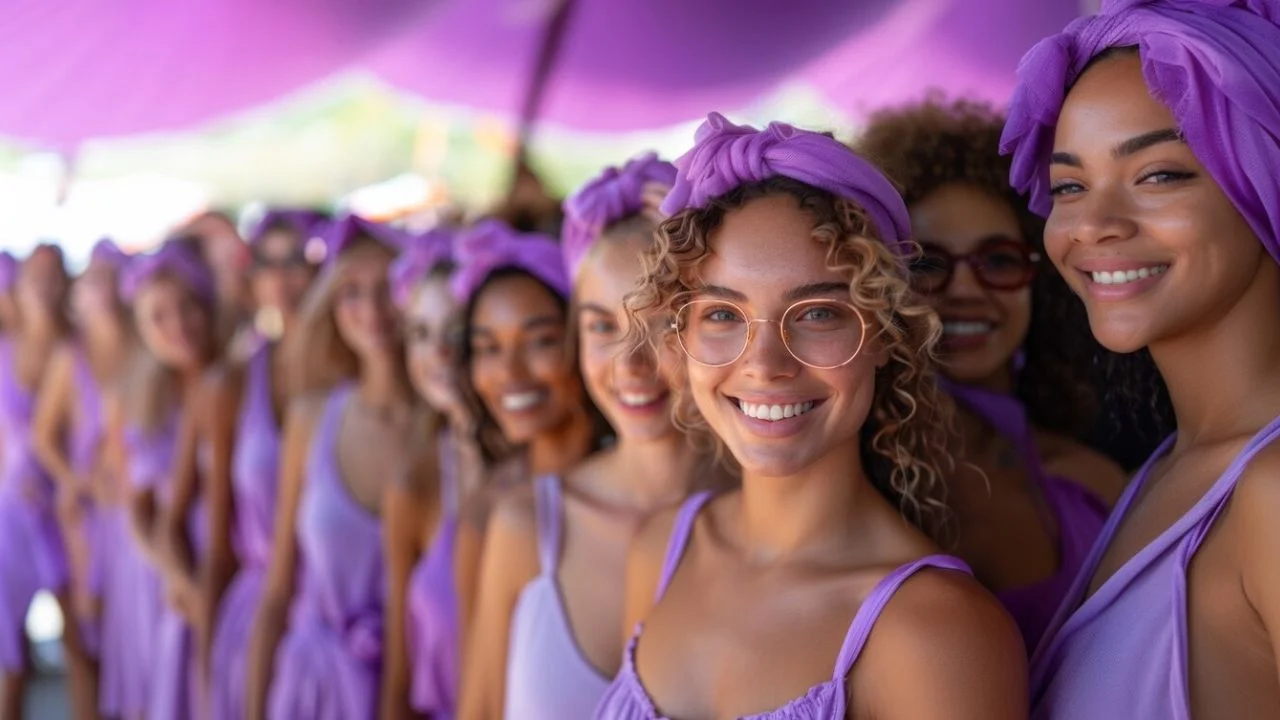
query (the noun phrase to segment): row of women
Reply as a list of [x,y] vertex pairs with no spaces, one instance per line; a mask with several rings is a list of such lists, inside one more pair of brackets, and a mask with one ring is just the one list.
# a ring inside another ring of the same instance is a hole
[[[253,302],[278,320],[242,353],[218,351],[215,284],[207,266],[180,239],[132,260],[102,246],[71,291],[75,334],[61,331],[62,274],[55,249],[37,249],[16,272],[16,317],[0,347],[4,466],[0,498],[0,658],[12,718],[24,665],[21,614],[37,588],[65,589],[79,715],[125,718],[584,718],[646,720],[661,718],[1280,718],[1280,524],[1280,373],[1280,4],[1272,0],[1115,1],[1032,49],[1007,119],[977,103],[936,101],[879,114],[855,147],[777,122],[760,131],[712,114],[674,165],[648,155],[603,173],[567,200],[560,241],[489,220],[417,236],[350,216],[317,230],[307,214],[274,212],[251,237]],[[1084,443],[1104,406],[1121,426],[1174,430],[1133,478]],[[140,350],[130,357],[118,302],[129,306]]]

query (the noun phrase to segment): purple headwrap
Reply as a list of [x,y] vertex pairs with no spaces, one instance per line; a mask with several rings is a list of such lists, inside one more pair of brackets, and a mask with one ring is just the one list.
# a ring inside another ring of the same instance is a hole
[[308,242],[306,253],[308,260],[314,263],[322,260],[325,266],[332,266],[344,250],[359,236],[367,236],[398,253],[412,244],[413,235],[405,231],[352,214],[347,214],[328,223],[319,237],[322,243]]
[[1280,166],[1280,3],[1275,0],[1106,0],[1100,14],[1075,20],[1061,33],[1041,41],[1021,60],[1018,83],[1001,143],[1002,152],[1013,154],[1011,184],[1030,196],[1032,210],[1046,216],[1051,207],[1048,167],[1057,123],[1067,91],[1091,60],[1110,47],[1138,46],[1144,79],[1153,96],[1170,108],[1189,147],[1253,229],[1273,258],[1280,262],[1280,181],[1275,173]]
[[622,168],[608,167],[598,176],[580,188],[563,203],[564,217],[561,237],[565,259],[570,275],[575,276],[579,266],[592,245],[609,225],[631,216],[643,209],[643,190],[646,184],[656,183],[669,187],[676,181],[676,166],[658,159],[657,153],[648,153],[628,161]]
[[255,223],[246,236],[248,244],[252,247],[258,245],[270,230],[283,226],[297,233],[304,242],[320,232],[329,220],[328,216],[319,211],[307,209],[274,208],[265,213],[259,221]]
[[498,219],[488,219],[480,222],[459,234],[455,240],[454,256],[458,266],[451,279],[451,288],[454,295],[460,302],[469,302],[480,287],[495,271],[506,268],[514,268],[528,273],[549,287],[561,297],[567,299],[571,292],[571,282],[565,269],[562,250],[558,243],[550,237],[538,234],[520,234]]
[[435,228],[413,239],[410,246],[404,250],[390,266],[388,274],[393,301],[402,308],[408,303],[410,292],[414,286],[441,264],[452,260],[453,254],[454,231],[442,228]]
[[835,139],[819,133],[798,129],[784,123],[772,122],[762,131],[749,126],[736,126],[714,111],[697,131],[694,148],[675,161],[678,172],[676,182],[660,208],[664,214],[672,215],[684,209],[705,207],[709,202],[741,185],[780,176],[790,178],[857,203],[868,216],[885,245],[892,247],[911,239],[909,216],[901,195],[880,170]]
[[216,303],[216,288],[215,279],[209,267],[196,252],[178,242],[166,242],[153,253],[134,256],[123,269],[119,282],[120,294],[125,302],[132,303],[144,285],[160,274],[169,274],[184,284],[201,300],[210,304]]
[[118,272],[129,262],[129,256],[125,253],[111,240],[107,238],[102,238],[93,247],[90,254],[89,265],[105,264]]
[[8,251],[0,251],[0,293],[6,293],[12,290],[17,278],[19,266],[17,259]]

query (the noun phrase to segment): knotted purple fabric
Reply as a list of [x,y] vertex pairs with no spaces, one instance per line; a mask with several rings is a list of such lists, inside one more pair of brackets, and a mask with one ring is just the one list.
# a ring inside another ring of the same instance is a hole
[[506,268],[518,269],[531,275],[549,287],[561,297],[567,299],[571,291],[571,282],[566,271],[561,246],[552,238],[544,235],[518,233],[501,220],[489,219],[480,222],[458,235],[454,245],[455,260],[458,266],[451,280],[451,288],[455,298],[464,303],[470,302],[474,294],[493,272]]
[[1047,216],[1051,206],[1048,166],[1057,123],[1067,91],[1091,60],[1109,48],[1138,46],[1144,78],[1152,96],[1170,108],[1189,147],[1253,229],[1273,258],[1280,262],[1280,86],[1280,0],[1111,0],[1103,2],[1101,14],[1076,20],[1061,33],[1041,41],[1021,60],[1018,83],[1001,143],[1002,152],[1013,155],[1011,185],[1030,196],[1032,210]]
[[443,228],[435,228],[413,239],[410,244],[390,266],[388,273],[393,301],[402,308],[408,303],[410,294],[414,286],[439,266],[453,259],[453,247],[455,231]]
[[327,215],[317,210],[293,208],[275,208],[268,211],[255,223],[246,236],[248,244],[252,247],[257,246],[270,230],[283,226],[295,232],[305,242],[322,231],[329,220]]
[[[403,249],[412,244],[413,234],[354,214],[347,214],[328,223],[323,229],[320,237],[323,241],[323,245],[313,245],[309,240],[307,250],[308,260],[314,262],[318,259],[322,259],[326,267],[332,266],[344,250],[360,236],[366,236],[384,245],[397,254]],[[313,251],[313,247],[322,248],[323,255],[318,251]]]
[[103,238],[94,245],[90,254],[89,265],[106,264],[119,272],[129,261],[129,255],[124,252],[111,240],[107,238]]
[[0,251],[0,292],[6,293],[11,291],[16,281],[18,270],[18,263],[16,258],[8,251]]
[[833,138],[778,122],[771,123],[763,130],[733,124],[717,113],[711,113],[697,131],[694,148],[675,161],[678,173],[674,186],[662,204],[661,212],[671,215],[688,208],[700,208],[741,185],[780,176],[790,178],[856,203],[862,208],[887,246],[896,247],[911,239],[909,216],[901,195],[879,169]]
[[125,302],[133,302],[143,286],[160,274],[170,275],[182,283],[203,302],[213,304],[216,298],[216,286],[214,277],[209,267],[196,252],[177,242],[166,242],[157,250],[149,254],[134,256],[123,269],[119,281],[120,295]]
[[670,187],[675,181],[677,169],[671,163],[659,160],[656,153],[648,153],[630,160],[621,168],[609,167],[565,200],[563,208],[565,214],[561,236],[566,265],[571,277],[576,276],[578,268],[590,248],[608,226],[637,213],[644,208],[643,191],[646,184],[655,183]]

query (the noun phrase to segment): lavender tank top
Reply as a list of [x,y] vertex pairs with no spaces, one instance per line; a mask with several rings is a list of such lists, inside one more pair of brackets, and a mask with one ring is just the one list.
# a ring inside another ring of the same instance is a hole
[[337,462],[336,451],[341,418],[354,386],[344,385],[334,391],[327,402],[319,428],[311,443],[306,487],[299,508],[297,531],[303,571],[295,613],[317,620],[340,634],[349,653],[362,661],[376,664],[381,660],[383,600],[386,595],[380,518],[358,503],[341,477]]
[[270,558],[279,469],[280,431],[275,418],[272,403],[269,348],[264,344],[254,352],[246,365],[245,386],[237,426],[231,476],[235,505],[235,515],[232,538],[234,548],[241,563],[249,567],[265,570]]
[[[927,556],[896,568],[878,583],[860,606],[848,630],[836,662],[831,679],[814,686],[804,695],[774,710],[745,717],[738,720],[844,720],[847,713],[846,678],[857,660],[882,610],[903,583],[921,569],[932,567],[972,574],[967,565],[958,558],[941,554]],[[623,665],[594,714],[595,720],[670,720],[660,714],[638,675],[635,665],[635,650],[643,626],[636,629],[625,652]],[[679,510],[667,549],[655,600],[660,602],[675,573],[689,540],[697,515],[713,494],[705,492],[690,497]]]
[[12,340],[3,337],[0,341],[0,435],[3,439],[2,464],[0,468],[0,495],[19,493],[27,503],[34,503],[34,509],[41,513],[50,513],[53,509],[53,483],[39,463],[34,453],[31,435],[31,426],[35,405],[35,393],[21,385],[17,375]]
[[1001,590],[995,594],[1018,625],[1029,653],[1035,649],[1051,619],[1061,603],[1101,531],[1109,512],[1104,502],[1074,481],[1046,473],[1034,441],[1025,409],[1017,398],[972,387],[947,383],[946,389],[958,400],[990,423],[994,429],[1020,449],[1029,476],[1037,484],[1057,526],[1059,566],[1053,575],[1029,585]]
[[451,720],[455,715],[459,681],[459,612],[454,570],[454,555],[458,522],[457,474],[452,444],[446,431],[439,434],[442,519],[428,550],[413,572],[409,581],[407,603],[409,634],[408,641],[411,666],[411,702],[414,709],[428,714],[435,720]]
[[101,391],[83,349],[77,347],[74,351],[74,385],[77,396],[76,410],[73,423],[70,428],[68,442],[68,453],[71,466],[75,472],[83,474],[93,470],[99,458],[99,452],[104,436]]
[[592,666],[577,644],[564,607],[557,578],[562,539],[563,501],[560,480],[554,476],[543,476],[535,482],[538,550],[542,572],[521,592],[512,620],[506,681],[505,716],[508,720],[554,720],[589,717],[608,687],[610,680]]
[[1033,657],[1031,678],[1033,717],[1038,719],[1085,718],[1092,720],[1127,720],[1131,718],[1159,718],[1163,720],[1190,720],[1187,678],[1187,567],[1228,502],[1243,471],[1256,454],[1280,436],[1280,416],[1255,435],[1218,480],[1190,510],[1123,565],[1088,598],[1084,598],[1104,554],[1147,479],[1154,463],[1170,449],[1175,437],[1168,438],[1141,469],[1124,494]]

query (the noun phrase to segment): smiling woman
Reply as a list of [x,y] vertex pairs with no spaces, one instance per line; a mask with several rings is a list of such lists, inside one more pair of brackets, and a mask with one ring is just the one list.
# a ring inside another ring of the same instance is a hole
[[[939,491],[947,464],[937,392],[928,358],[939,334],[938,321],[907,284],[904,253],[910,230],[903,200],[880,171],[830,137],[775,123],[762,131],[734,125],[714,113],[699,130],[694,148],[676,163],[680,174],[662,209],[675,214],[661,225],[657,244],[645,257],[645,273],[628,307],[634,341],[677,345],[678,413],[693,432],[710,433],[742,470],[741,490],[696,494],[675,511],[660,513],[641,530],[629,556],[625,626],[633,632],[620,671],[595,715],[604,720],[653,720],[658,717],[913,718],[1013,718],[1025,716],[1025,662],[1015,626],[957,558],[941,555],[928,533],[938,531],[945,508]],[[646,320],[674,316],[674,338]]]
[[1032,194],[1033,207],[1048,214],[1045,245],[1048,256],[1080,297],[1103,355],[1139,353],[1136,362],[1165,382],[1178,428],[1132,480],[1033,659],[1033,713],[1039,718],[1220,718],[1280,716],[1276,630],[1280,625],[1280,576],[1273,561],[1280,545],[1274,510],[1280,501],[1280,454],[1273,440],[1280,436],[1280,320],[1280,209],[1273,168],[1280,160],[1276,136],[1280,120],[1280,10],[1274,2],[1154,0],[1141,3],[1108,3],[1101,15],[1080,21],[1034,48],[1022,65],[1022,84],[1012,107],[1004,143],[1014,153],[1012,180]]

